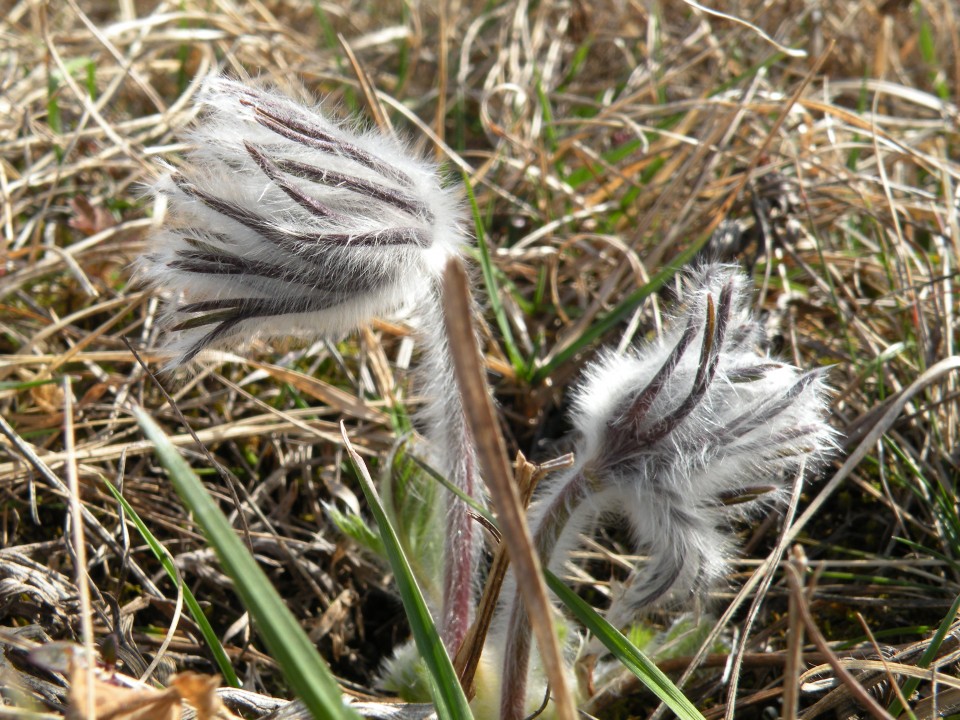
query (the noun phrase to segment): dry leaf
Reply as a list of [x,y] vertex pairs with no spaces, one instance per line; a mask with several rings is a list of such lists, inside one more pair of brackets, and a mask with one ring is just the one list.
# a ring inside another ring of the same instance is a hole
[[148,687],[132,688],[119,684],[113,673],[108,676],[95,669],[94,676],[92,718],[88,716],[88,669],[81,663],[71,663],[69,702],[66,714],[66,720],[179,720],[182,712],[181,692],[175,687],[159,690]]
[[184,701],[195,709],[198,720],[214,720],[218,717],[234,718],[223,706],[216,691],[220,684],[220,677],[190,672],[181,673],[172,677],[168,689],[156,689],[126,676],[94,668],[92,715],[87,715],[88,670],[78,654],[74,652],[70,662],[69,677],[70,681],[69,704],[65,720],[181,720]]
[[37,407],[46,413],[58,413],[62,411],[63,407],[63,389],[59,384],[53,383],[49,383],[32,387],[29,391],[30,395]]
[[171,680],[171,687],[178,690],[182,698],[196,710],[198,720],[212,720],[218,716],[223,709],[222,703],[216,691],[220,684],[219,676],[204,675],[188,671],[175,675]]
[[115,225],[116,221],[110,211],[102,206],[93,206],[85,196],[79,194],[67,202],[75,214],[69,219],[68,224],[88,236],[96,234]]

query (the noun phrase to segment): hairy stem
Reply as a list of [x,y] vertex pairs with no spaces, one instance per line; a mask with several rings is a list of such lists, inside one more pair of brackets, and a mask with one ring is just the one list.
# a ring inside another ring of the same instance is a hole
[[[576,465],[555,484],[559,489],[544,500],[531,519],[531,529],[534,545],[544,568],[548,567],[569,520],[582,501],[594,491],[594,484],[580,465]],[[522,600],[518,592],[514,589],[510,607],[504,647],[504,662],[502,678],[501,715],[502,720],[520,720],[525,714],[526,685],[531,647],[531,626]]]
[[[425,345],[424,356],[420,366],[420,383],[428,402],[422,414],[426,422],[426,432],[437,468],[453,485],[475,500],[482,500],[483,488],[478,468],[474,441],[467,425],[461,396],[456,381],[446,336],[443,330],[439,287],[420,303],[420,314],[423,324],[421,332]],[[469,505],[450,492],[447,506],[442,588],[442,604],[438,630],[450,656],[454,657],[470,627],[475,607],[475,586],[480,555],[480,534],[469,514]]]
[[[469,505],[450,493],[447,510],[447,534],[445,539],[442,614],[440,633],[451,659],[455,655],[466,636],[473,619],[475,604],[474,588],[479,558],[478,532],[469,514]],[[449,478],[458,487],[476,499],[479,494],[479,479],[473,454],[473,443],[469,432],[465,428],[459,439],[464,455]]]

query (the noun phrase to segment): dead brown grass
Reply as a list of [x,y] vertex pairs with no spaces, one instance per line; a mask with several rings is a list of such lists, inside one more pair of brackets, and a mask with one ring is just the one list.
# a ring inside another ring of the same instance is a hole
[[[584,333],[614,309],[624,317],[603,339],[625,343],[659,327],[660,295],[634,308],[618,305],[666,264],[701,247],[753,269],[774,342],[801,365],[834,364],[835,422],[847,438],[832,479],[808,488],[793,535],[819,574],[805,599],[829,640],[849,643],[860,658],[872,655],[860,617],[893,657],[913,665],[960,590],[960,514],[957,509],[958,441],[955,268],[960,258],[960,97],[960,13],[952,1],[780,3],[743,18],[804,57],[784,55],[755,28],[675,2],[656,6],[632,2],[450,3],[439,13],[431,4],[351,5],[300,1],[64,2],[19,1],[0,12],[0,409],[6,434],[0,443],[0,625],[37,640],[78,638],[79,621],[70,579],[74,555],[65,513],[67,462],[77,463],[98,637],[116,634],[125,671],[135,675],[146,666],[169,629],[173,592],[101,483],[114,482],[162,539],[209,612],[248,688],[271,695],[285,693],[223,578],[157,466],[127,408],[147,406],[201,472],[210,465],[122,341],[128,338],[155,368],[155,301],[128,283],[128,268],[157,218],[138,190],[160,158],[176,159],[178,131],[193,119],[193,79],[217,71],[263,78],[294,94],[364,111],[358,80],[335,37],[339,32],[373,82],[391,125],[469,174],[478,194],[514,337],[531,370],[512,367],[493,320],[486,339],[509,445],[542,460],[561,448],[544,440],[563,434],[563,394],[594,346],[580,347]],[[339,344],[256,349],[257,364],[236,357],[171,386],[174,400],[203,443],[229,472],[252,547],[350,692],[369,691],[379,662],[405,634],[404,621],[383,568],[342,539],[325,515],[323,502],[356,503],[355,491],[340,475],[344,455],[336,425],[346,418],[357,448],[381,464],[396,439],[388,410],[396,397],[409,403],[404,328],[385,322]],[[799,678],[784,677],[782,657],[799,635],[786,632],[787,585],[778,572],[717,628],[707,661],[661,657],[677,674],[687,670],[689,697],[716,716],[757,717]],[[743,533],[747,559],[714,604],[719,614],[777,543],[777,519]],[[189,618],[180,617],[160,671],[211,667]],[[0,645],[1,670],[56,711],[65,697],[61,679],[33,681],[13,647]],[[650,713],[654,706],[630,685],[600,691],[590,707],[604,718]],[[585,556],[597,598],[623,573],[614,537]],[[916,716],[930,717],[955,701],[923,683]],[[73,450],[66,449],[64,379],[72,386]],[[730,659],[723,644],[746,659],[733,676],[714,671]],[[800,706],[810,708],[822,696],[801,685]],[[939,651],[950,669],[956,642],[949,639]],[[230,492],[216,480],[210,487],[232,509]],[[876,693],[887,705],[889,682]],[[859,447],[861,458],[839,469]]]

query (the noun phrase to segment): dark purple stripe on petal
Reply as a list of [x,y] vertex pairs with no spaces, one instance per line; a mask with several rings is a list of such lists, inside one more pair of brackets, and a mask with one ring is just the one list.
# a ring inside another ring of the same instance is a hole
[[299,236],[284,231],[268,220],[232,202],[214,196],[189,182],[182,175],[172,175],[175,184],[186,194],[197,199],[211,209],[251,229],[273,244],[287,251],[295,254],[300,249],[302,240]]
[[656,602],[669,592],[678,579],[683,569],[683,558],[676,555],[674,551],[669,551],[657,558],[650,559],[656,564],[651,570],[637,577],[634,581],[649,578],[657,583],[648,585],[645,591],[638,595],[635,599],[631,599],[630,605],[636,612]]
[[[631,400],[627,409],[611,423],[621,428],[625,426],[631,428],[636,432],[646,418],[648,412],[664,387],[668,382],[687,348],[697,333],[697,326],[695,319],[691,317],[683,333],[660,369],[648,385]],[[629,442],[634,442],[632,436]]]
[[789,388],[781,394],[765,400],[735,418],[722,429],[722,437],[728,440],[747,435],[762,424],[770,422],[778,415],[791,407],[798,396],[810,385],[825,374],[826,369],[816,369],[805,373]]
[[315,262],[318,258],[308,250],[310,245],[344,245],[360,247],[370,247],[402,245],[430,246],[429,236],[421,229],[412,227],[390,228],[374,231],[355,233],[326,233],[296,234],[278,227],[271,221],[232,202],[216,197],[197,187],[179,175],[174,175],[173,180],[184,193],[196,198],[208,207],[256,232],[266,240],[292,255],[296,255]]
[[416,245],[420,247],[427,247],[431,243],[428,235],[420,228],[409,227],[405,228],[391,228],[361,233],[352,233],[326,234],[317,238],[319,241],[351,246],[370,247],[410,245]]
[[[176,311],[181,314],[187,314],[226,310],[232,311],[239,319],[313,312],[328,309],[341,303],[343,299],[341,295],[330,293],[321,293],[291,299],[281,298],[221,298],[198,301],[181,306]],[[192,319],[184,322],[192,322]]]
[[344,156],[380,174],[390,178],[407,187],[413,187],[413,182],[406,173],[352,144],[338,138],[304,117],[305,113],[299,113],[300,117],[295,117],[288,111],[267,99],[256,103],[240,99],[241,104],[253,107],[258,122],[272,131],[292,141],[326,152]]
[[247,151],[264,173],[272,181],[292,199],[309,212],[323,218],[343,224],[347,221],[346,217],[334,211],[316,199],[306,194],[287,180],[274,162],[268,158],[256,147],[244,140],[244,145]]
[[186,305],[178,309],[178,313],[209,313],[185,320],[170,329],[175,332],[216,324],[213,329],[190,346],[181,362],[189,362],[203,349],[212,345],[218,340],[231,334],[242,321],[267,317],[318,311],[336,306],[340,301],[331,297],[323,298],[313,297],[305,301],[299,300],[293,304],[288,304],[280,300],[256,298],[224,299],[202,301]]
[[358,178],[331,170],[322,168],[291,160],[279,160],[276,165],[284,171],[319,184],[346,189],[391,205],[414,216],[424,216],[430,223],[433,218],[428,208],[422,203],[402,192]]
[[231,332],[240,321],[239,318],[224,321],[205,335],[188,349],[180,361],[185,364],[191,362],[202,350],[216,342],[220,338],[229,335]]
[[727,283],[721,291],[719,307],[715,314],[712,297],[707,295],[707,315],[704,331],[704,336],[699,364],[693,387],[687,399],[669,416],[664,420],[659,436],[652,437],[647,441],[654,442],[665,434],[670,432],[694,410],[703,398],[715,376],[732,310],[732,302],[734,289],[732,281]]
[[166,263],[170,268],[196,274],[219,275],[239,275],[263,278],[285,282],[303,282],[291,272],[270,264],[246,260],[235,256],[219,254],[213,254],[200,251],[177,251],[178,259]]
[[300,286],[300,288],[291,288],[290,292],[318,291],[337,292],[346,297],[384,287],[396,280],[390,270],[382,267],[370,268],[360,274],[356,272],[352,263],[341,255],[307,258],[302,262],[297,258],[291,258],[292,262],[284,266],[237,256],[212,244],[189,237],[182,237],[191,248],[176,250],[176,258],[166,264],[170,267],[197,274],[257,277]]

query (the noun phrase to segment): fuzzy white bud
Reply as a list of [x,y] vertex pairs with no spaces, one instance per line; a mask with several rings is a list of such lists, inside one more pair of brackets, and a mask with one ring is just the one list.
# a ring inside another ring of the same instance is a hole
[[435,287],[448,258],[460,253],[466,240],[459,193],[443,187],[436,166],[416,158],[401,142],[374,131],[360,132],[274,93],[221,78],[207,79],[199,95],[203,113],[197,126],[186,136],[191,145],[181,169],[168,168],[151,190],[166,197],[170,215],[142,261],[147,281],[170,295],[164,319],[170,332],[165,342],[178,364],[192,360],[203,348],[242,344],[254,337],[331,335],[348,331],[376,316],[419,301]]
[[[423,414],[437,468],[469,496],[482,498],[482,486],[440,320],[440,279],[449,259],[460,254],[468,241],[460,192],[443,187],[437,167],[414,156],[401,142],[373,131],[362,132],[274,93],[217,77],[206,81],[200,93],[201,120],[187,136],[191,146],[180,170],[168,166],[151,190],[166,199],[170,214],[140,264],[147,281],[169,296],[163,318],[166,350],[174,356],[171,366],[190,362],[205,348],[244,345],[254,337],[335,336],[403,306],[413,309],[424,347],[421,377],[428,404]],[[464,638],[472,616],[480,539],[463,501],[449,496],[440,627],[445,644],[453,653]]]
[[[628,625],[642,609],[671,599],[681,602],[704,592],[725,573],[733,545],[731,522],[785,498],[787,483],[800,473],[814,470],[834,447],[834,432],[826,421],[828,410],[822,370],[805,372],[759,353],[762,328],[749,310],[748,280],[733,266],[709,265],[686,275],[681,308],[662,338],[619,355],[606,351],[586,369],[582,383],[574,390],[572,420],[578,434],[573,467],[549,481],[531,511],[530,528],[544,564],[559,570],[582,535],[595,533],[598,523],[616,515],[630,525],[637,550],[650,558],[630,579],[606,614],[615,626]],[[514,591],[505,632],[503,717],[523,716],[530,630]]]
[[[687,594],[704,591],[725,572],[732,543],[728,524],[785,498],[785,488],[798,472],[815,469],[834,446],[834,432],[825,420],[828,410],[822,369],[806,372],[758,353],[763,329],[750,311],[747,278],[731,266],[710,265],[688,275],[682,309],[663,338],[620,356],[606,353],[589,366],[574,399],[573,421],[581,437],[576,453],[580,472],[594,478],[596,484],[580,522],[606,514],[618,514],[630,524],[638,549],[652,558],[610,609],[609,620],[619,624],[629,621],[637,610],[669,596],[681,601]],[[568,526],[563,535],[578,529]]]

